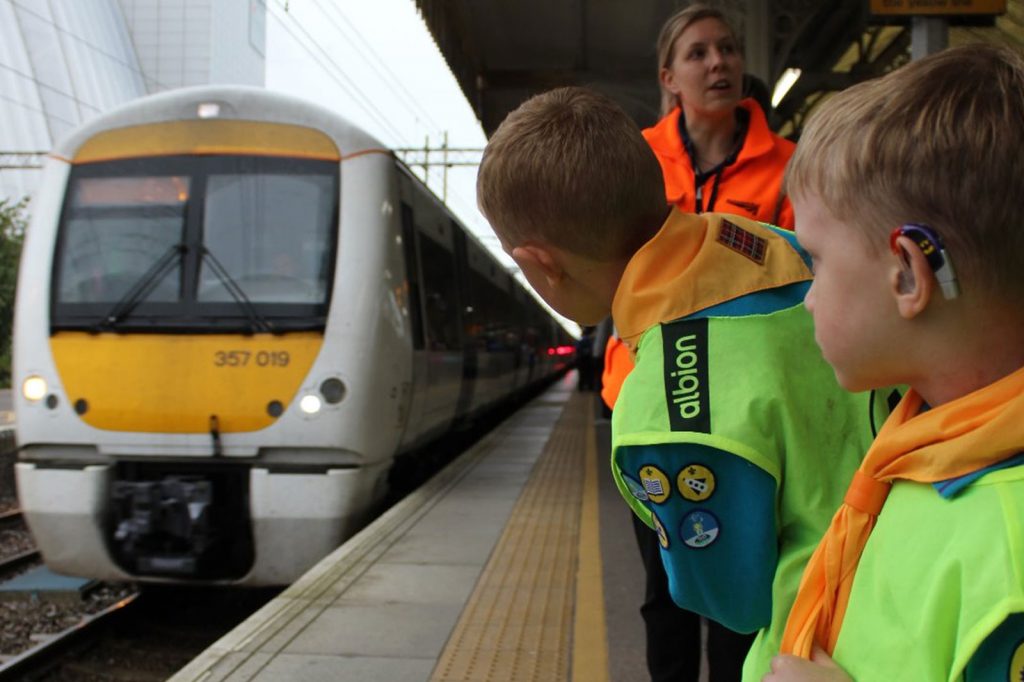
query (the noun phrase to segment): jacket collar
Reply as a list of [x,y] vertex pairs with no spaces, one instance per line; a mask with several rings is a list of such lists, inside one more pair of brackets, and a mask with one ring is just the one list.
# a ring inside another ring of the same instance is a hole
[[[739,165],[750,159],[766,154],[772,150],[774,143],[765,115],[754,99],[747,98],[740,101],[738,105],[749,113],[750,119],[745,141],[734,165]],[[648,131],[647,140],[655,152],[670,159],[690,165],[678,131],[679,119],[682,110],[677,106]]]
[[[652,326],[687,316],[704,309],[751,293],[811,279],[811,272],[783,236],[757,222],[736,216],[713,213],[692,214],[673,209],[659,232],[636,253],[627,265],[615,294],[612,306],[613,320],[622,340],[634,351],[641,335]],[[736,242],[758,243],[762,257],[756,260],[742,253]]]

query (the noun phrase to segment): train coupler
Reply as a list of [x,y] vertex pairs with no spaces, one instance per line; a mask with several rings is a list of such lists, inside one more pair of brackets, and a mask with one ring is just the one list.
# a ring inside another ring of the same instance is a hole
[[210,510],[213,500],[213,485],[207,480],[170,477],[159,481],[117,481],[113,484],[112,495],[115,508],[115,527],[113,538],[123,556],[132,559],[138,572],[183,575],[197,574],[201,558],[213,542],[210,520]]

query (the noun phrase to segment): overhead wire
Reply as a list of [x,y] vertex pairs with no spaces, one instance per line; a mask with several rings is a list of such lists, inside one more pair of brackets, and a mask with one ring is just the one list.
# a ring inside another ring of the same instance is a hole
[[[379,82],[389,90],[415,119],[425,122],[439,131],[444,130],[418,102],[417,98],[402,84],[401,80],[337,7],[328,3],[333,10],[330,14],[319,0],[311,0],[311,4],[326,18],[336,33],[348,42],[363,59],[378,78]],[[500,251],[500,242],[481,221],[475,202],[468,200],[450,183],[447,187],[448,197],[443,198],[452,211],[459,215],[475,237],[491,251]],[[364,100],[370,100],[343,71],[336,61],[310,34],[292,14],[282,0],[276,0],[278,8],[288,14],[290,18],[320,53],[326,56],[334,71],[343,76]],[[272,16],[321,67],[338,83],[332,71],[285,24],[281,17],[273,11]],[[423,183],[430,187],[437,179],[437,171],[431,172],[430,167],[424,167]],[[394,126],[375,105],[371,105],[375,112],[394,132]],[[349,28],[351,33],[335,20],[335,16]],[[355,101],[363,110],[370,113],[362,102]],[[412,149],[417,145],[405,144]],[[403,139],[401,134],[396,133],[396,137]],[[409,164],[414,168],[418,164]],[[349,90],[342,83],[343,89]],[[356,45],[357,40],[362,46]]]
[[329,67],[303,42],[280,16],[268,6],[269,13],[279,24],[314,60],[336,84],[353,97],[353,101],[362,109],[381,123],[395,139],[401,140],[403,144],[408,145],[408,141],[404,134],[373,102],[344,71],[325,48],[321,45],[286,7],[282,0],[276,0],[276,5],[287,15],[289,19],[313,46],[320,52],[330,65]]
[[[395,74],[339,9],[333,6],[335,14],[331,14],[316,0],[310,0],[336,31],[355,47],[380,80],[413,115],[439,132],[443,129],[417,101]],[[273,10],[269,13],[283,28],[343,90],[355,96],[354,100],[366,113],[380,120],[392,135],[411,146],[401,129],[387,117],[345,72],[329,53],[296,18],[289,10],[288,3],[277,0],[277,7],[284,11],[297,28],[324,58],[318,58],[306,43]],[[109,59],[140,75],[144,81],[161,89],[169,89],[167,85],[146,73],[135,64],[131,63],[76,34],[67,30],[50,18],[19,2],[12,0],[12,4],[20,11],[32,16],[88,49]],[[95,111],[101,109],[81,100],[70,93],[60,91],[6,65],[2,65],[15,73]],[[351,31],[351,35],[341,26],[335,16],[347,25]],[[352,34],[364,48],[356,47]]]
[[[394,73],[383,59],[361,33],[341,11],[335,3],[328,3],[340,21],[346,25],[351,33],[345,31],[324,8],[318,0],[311,0],[312,4],[318,8],[335,28],[341,36],[347,40],[356,50],[378,77],[380,82],[391,91],[403,106],[417,119],[428,124],[439,132],[444,130],[418,102],[418,98],[413,95],[404,85],[400,77]],[[356,40],[363,45],[362,49],[356,45]]]

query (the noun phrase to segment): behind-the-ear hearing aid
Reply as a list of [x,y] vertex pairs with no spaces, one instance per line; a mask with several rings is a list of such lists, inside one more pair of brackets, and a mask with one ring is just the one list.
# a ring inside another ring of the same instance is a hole
[[890,235],[890,247],[894,253],[905,259],[907,254],[902,254],[897,242],[899,237],[905,236],[912,240],[921,250],[934,274],[945,299],[950,300],[959,296],[960,290],[956,274],[951,260],[938,233],[925,225],[913,223],[907,223],[893,229]]

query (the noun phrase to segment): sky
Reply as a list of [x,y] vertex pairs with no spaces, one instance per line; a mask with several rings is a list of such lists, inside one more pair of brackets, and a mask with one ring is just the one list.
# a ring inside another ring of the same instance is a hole
[[[267,0],[266,87],[322,104],[347,118],[391,148],[440,148],[446,133],[449,147],[481,150],[487,141],[481,127],[417,10],[414,0]],[[485,219],[477,212],[475,198],[476,165],[448,169],[447,202],[450,208],[502,263],[523,281],[511,259],[502,252]],[[426,182],[439,197],[443,192],[442,170],[434,169]],[[479,152],[451,156],[460,160],[479,161]],[[579,330],[574,324],[560,317],[568,329]]]

